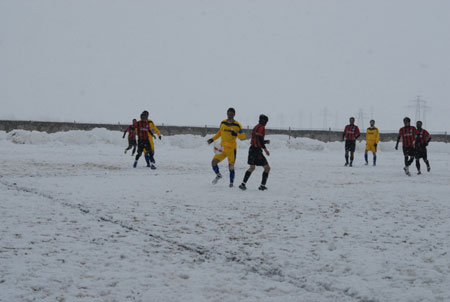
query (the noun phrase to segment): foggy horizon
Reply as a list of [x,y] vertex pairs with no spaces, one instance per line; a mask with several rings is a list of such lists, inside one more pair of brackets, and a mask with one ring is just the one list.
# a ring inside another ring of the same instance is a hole
[[295,1],[198,1],[56,1],[44,0],[37,2],[3,0],[0,5],[0,119],[127,124],[144,110],[149,110],[151,119],[157,124],[187,126],[218,125],[225,118],[228,106],[236,108],[236,120],[246,127],[256,124],[260,113],[270,116],[268,128],[329,129],[342,130],[352,115],[361,129],[367,128],[370,119],[375,119],[377,127],[383,131],[398,131],[405,116],[416,119],[415,99],[419,96],[427,102],[419,115],[426,129],[435,132],[450,131],[450,91],[450,2],[442,0],[382,1],[373,2],[353,0]]

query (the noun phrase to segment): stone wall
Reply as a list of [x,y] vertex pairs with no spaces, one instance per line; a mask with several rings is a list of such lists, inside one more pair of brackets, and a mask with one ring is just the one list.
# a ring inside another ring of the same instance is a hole
[[[0,120],[0,131],[4,131],[9,132],[13,130],[18,129],[51,133],[74,130],[91,130],[95,128],[104,128],[117,131],[124,131],[128,125],[110,124],[99,124],[77,123],[53,122],[29,121],[16,121]],[[335,131],[307,130],[279,130],[267,128],[267,134],[278,134],[289,135],[293,137],[304,137],[319,140],[325,142],[340,141],[342,138],[342,132]],[[181,134],[189,134],[205,136],[215,134],[219,128],[209,127],[169,126],[157,125],[163,135],[167,136]],[[397,138],[397,133],[381,133],[380,138],[381,141],[395,141]],[[448,142],[450,141],[447,134],[433,134],[433,141]],[[248,138],[251,134],[251,129],[244,129]],[[360,139],[364,139],[364,133]]]

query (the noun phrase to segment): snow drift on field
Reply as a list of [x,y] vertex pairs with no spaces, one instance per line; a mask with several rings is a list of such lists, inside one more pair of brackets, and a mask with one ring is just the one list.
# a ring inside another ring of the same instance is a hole
[[[46,144],[81,145],[109,144],[122,146],[127,143],[127,139],[122,139],[123,133],[118,131],[111,131],[104,128],[97,128],[89,131],[84,131],[78,130],[74,131],[60,132],[49,134],[44,132],[20,130],[15,130],[8,133],[0,130],[0,142],[7,141],[16,144],[29,144],[33,145]],[[326,143],[321,141],[307,138],[295,138],[284,135],[270,135],[266,137],[271,141],[270,145],[270,150],[287,149],[294,151],[331,151],[342,152],[344,143],[342,142],[330,142]],[[184,149],[192,149],[205,148],[207,138],[197,135],[175,135],[165,137],[161,140],[155,139],[155,144],[161,146],[172,147]],[[450,145],[445,143],[437,142],[432,141],[429,147],[430,152],[435,152],[446,153],[450,152]],[[380,142],[378,150],[382,152],[394,151],[395,142],[391,141],[387,142]],[[357,153],[365,150],[365,141],[357,141],[356,146]],[[248,139],[241,141],[238,140],[238,148],[248,148],[249,144]]]

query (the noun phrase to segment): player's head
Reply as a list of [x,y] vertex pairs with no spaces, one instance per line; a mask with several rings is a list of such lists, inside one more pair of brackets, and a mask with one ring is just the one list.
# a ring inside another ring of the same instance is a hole
[[259,117],[259,123],[264,126],[266,125],[269,119],[266,115],[262,114]]
[[230,107],[227,111],[227,115],[228,119],[233,119],[235,115],[235,109],[231,107],[231,109]]
[[422,121],[418,121],[417,120],[416,125],[418,129],[422,129],[422,125],[423,125]]
[[148,119],[149,113],[147,110],[144,110],[141,114],[141,116],[140,114],[141,119],[146,120]]
[[370,120],[370,126],[373,127],[374,127],[375,123],[375,120],[371,119],[373,120]]
[[410,126],[410,123],[411,121],[409,117],[405,117],[403,120],[405,126]]
[[133,119],[132,122],[134,124],[138,121],[135,119]]
[[355,118],[354,117],[350,117],[349,121],[352,126],[355,122]]

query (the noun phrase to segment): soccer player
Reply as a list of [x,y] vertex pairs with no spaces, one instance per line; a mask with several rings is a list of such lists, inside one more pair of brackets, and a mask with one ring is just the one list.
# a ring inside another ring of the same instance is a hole
[[[345,140],[345,157],[346,161],[345,166],[349,166],[352,167],[353,160],[354,158],[354,154],[356,147],[356,140],[360,135],[360,131],[358,127],[354,123],[356,118],[352,117],[349,120],[350,124],[346,126],[343,133],[343,138],[341,139]],[[350,153],[350,163],[349,160],[349,151]]]
[[133,156],[136,150],[137,145],[136,138],[136,129],[135,124],[138,122],[136,121],[138,120],[134,119],[132,120],[132,124],[128,126],[124,132],[123,137],[124,139],[126,134],[128,131],[128,146],[125,150],[124,153],[126,154],[129,149],[133,148],[132,153],[131,155]]
[[416,124],[417,128],[417,132],[415,144],[416,152],[415,156],[416,162],[416,166],[418,173],[416,174],[420,175],[421,174],[420,167],[420,158],[424,158],[423,159],[427,167],[427,171],[430,172],[431,168],[429,162],[427,158],[427,147],[431,139],[429,132],[422,128],[422,122],[418,120]]
[[[154,156],[155,152],[154,143],[154,132],[157,135],[159,140],[161,140],[161,134],[159,130],[152,120],[148,120],[149,126],[149,130],[152,135],[149,136],[150,146],[152,148],[148,149],[146,147],[145,152],[147,164],[150,160],[150,165],[151,169],[156,169]],[[148,113],[146,110],[147,114],[147,120],[148,118]]]
[[270,140],[265,140],[265,127],[268,121],[268,116],[261,114],[259,118],[259,123],[253,128],[251,141],[251,145],[249,151],[248,160],[249,168],[246,172],[243,181],[239,187],[242,190],[246,190],[246,184],[253,171],[255,170],[255,166],[264,166],[264,171],[262,175],[262,182],[258,189],[263,191],[267,189],[266,184],[269,175],[270,167],[263,153],[263,149],[267,156],[271,155],[270,154],[266,147],[266,144],[270,144]]
[[366,129],[366,139],[365,160],[365,165],[368,165],[368,152],[371,151],[373,155],[373,166],[375,166],[377,157],[376,154],[377,150],[377,146],[379,142],[379,131],[377,127],[375,127],[375,121],[371,119],[370,123],[370,127]]
[[[150,129],[150,125],[148,119],[148,111],[143,111],[141,114],[141,120],[136,123],[136,130],[138,138],[138,145],[137,152],[133,166],[135,168],[136,168],[138,161],[144,150],[152,150],[150,142],[150,137],[153,137],[153,134]],[[146,154],[145,158],[147,162],[147,167],[150,167],[152,169],[156,169],[155,165],[150,163],[151,159],[153,163],[154,161],[151,153]]]
[[240,123],[234,120],[235,114],[235,109],[230,107],[227,111],[227,119],[222,121],[219,130],[214,137],[211,138],[207,141],[209,145],[221,136],[221,144],[225,150],[220,154],[216,154],[213,159],[211,164],[216,176],[212,183],[216,184],[222,177],[219,170],[218,163],[227,158],[228,158],[229,169],[230,173],[230,187],[233,187],[234,180],[235,176],[235,172],[234,167],[236,158],[237,146],[236,139],[244,140],[246,136],[244,132]]
[[402,138],[402,144],[404,157],[404,161],[405,165],[404,170],[406,175],[411,176],[409,171],[409,167],[414,160],[415,156],[415,142],[417,134],[417,129],[413,126],[409,125],[411,121],[409,117],[405,117],[403,120],[405,126],[400,129],[396,144],[395,149],[398,150],[398,145],[401,138]]

